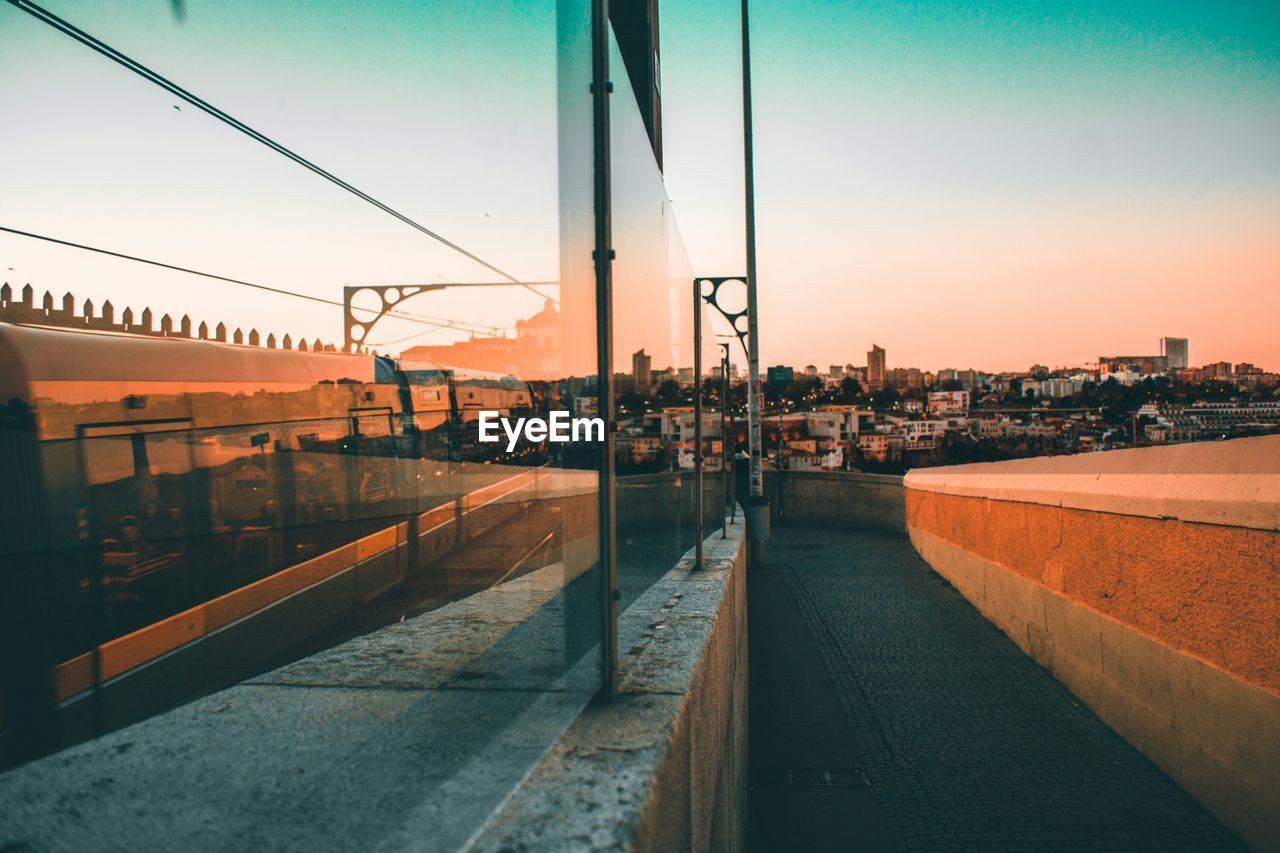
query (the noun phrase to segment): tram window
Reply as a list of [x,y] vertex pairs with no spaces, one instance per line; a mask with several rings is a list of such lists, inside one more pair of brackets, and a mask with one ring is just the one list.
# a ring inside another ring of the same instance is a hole
[[129,436],[112,436],[87,439],[84,443],[85,474],[88,485],[93,486],[133,479],[135,470],[132,446]]
[[89,437],[83,440],[82,447],[92,526],[96,532],[104,625],[109,636],[116,636],[181,610],[192,603],[193,592],[187,580],[186,501],[190,486],[191,454],[184,431]]
[[353,418],[355,432],[363,438],[370,438],[385,437],[392,434],[390,415],[383,413],[371,415],[361,415]]

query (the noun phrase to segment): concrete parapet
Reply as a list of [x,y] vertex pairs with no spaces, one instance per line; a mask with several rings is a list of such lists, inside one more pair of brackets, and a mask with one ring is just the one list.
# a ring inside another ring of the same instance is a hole
[[908,533],[920,554],[996,625],[1111,726],[1257,849],[1280,850],[1280,549],[1275,521],[1280,495],[1280,436],[1206,444],[912,471],[905,478]]
[[[0,774],[0,849],[205,849],[444,850],[519,847],[559,849],[619,846],[640,850],[742,849],[746,805],[746,598],[739,523],[724,540],[716,528],[706,540],[706,569],[696,572],[688,555],[620,614],[621,692],[612,702],[591,702],[600,682],[599,571],[555,562],[434,610],[402,620],[150,719]],[[377,535],[361,541],[369,552]]]
[[901,476],[835,471],[829,472],[767,472],[765,480],[765,493],[772,499],[772,509],[775,523],[792,523],[826,525],[838,527],[865,527],[900,533],[905,531],[905,516],[903,499],[903,480]]
[[620,616],[620,694],[611,702],[594,704],[585,710],[472,843],[475,850],[546,849],[735,850],[745,848],[746,795],[747,608],[742,519],[722,541],[717,531],[704,542],[706,570],[695,572],[690,554]]
[[[693,520],[695,481],[692,471],[621,476],[617,478],[617,511],[618,529],[620,533],[652,529],[664,529],[692,526]],[[724,484],[720,472],[708,472],[704,473],[703,494],[704,522],[707,528],[719,527],[724,499]]]

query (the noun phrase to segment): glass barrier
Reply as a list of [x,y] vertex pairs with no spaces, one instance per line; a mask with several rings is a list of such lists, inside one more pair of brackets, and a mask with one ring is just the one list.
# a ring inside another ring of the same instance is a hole
[[[619,427],[616,445],[619,605],[625,608],[673,566],[695,543],[695,394],[702,383],[695,371],[694,342],[695,282],[649,138],[615,40],[611,41],[611,73],[614,86],[611,109],[612,224],[616,258],[613,271],[615,406]],[[709,405],[703,416],[704,451],[710,451],[719,434],[720,417]],[[703,499],[709,524],[718,526],[722,498],[708,479]],[[716,359],[712,334],[708,327],[702,367],[704,375]]]
[[[50,10],[380,202],[381,209],[40,22],[7,7],[0,33],[1,107],[21,133],[0,138],[5,183],[0,220],[31,235],[0,234],[0,248],[33,287],[7,286],[0,297],[0,455],[3,463],[4,732],[25,756],[107,730],[357,636],[473,629],[475,639],[428,662],[443,694],[413,721],[423,738],[469,726],[475,751],[513,731],[535,705],[547,713],[525,758],[503,763],[513,785],[600,687],[604,588],[598,560],[598,445],[525,437],[484,441],[481,420],[547,418],[556,410],[590,415],[595,366],[590,2],[446,3],[323,9],[195,6],[181,19],[151,2],[103,6],[50,0]],[[446,781],[472,754],[464,748],[440,756],[440,795],[478,814],[503,794],[500,778],[478,795],[446,794]]]

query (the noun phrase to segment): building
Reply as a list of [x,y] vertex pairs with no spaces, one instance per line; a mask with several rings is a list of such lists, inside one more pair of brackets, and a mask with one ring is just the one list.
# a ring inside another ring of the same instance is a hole
[[633,388],[637,394],[648,394],[653,388],[651,364],[652,359],[643,348],[632,355],[633,367],[632,372]]
[[875,421],[875,413],[870,410],[858,409],[851,407],[825,407],[818,411],[804,413],[807,434],[813,437],[837,441],[849,441],[856,440],[857,436],[864,432],[874,431]]
[[970,407],[970,391],[935,391],[928,394],[928,408],[931,413],[942,415],[967,413]]
[[887,361],[886,350],[877,345],[873,344],[872,348],[867,354],[867,366],[866,383],[869,390],[874,391],[881,390],[885,387],[886,375],[886,365]]
[[1181,369],[1189,367],[1189,347],[1187,338],[1162,337],[1159,342],[1160,353],[1166,360],[1169,369]]
[[1166,357],[1162,355],[1138,356],[1104,356],[1099,358],[1099,370],[1103,377],[1118,373],[1135,373],[1141,375],[1163,374],[1168,372],[1169,365]]
[[841,365],[833,364],[829,366],[828,376],[832,379],[838,381],[843,379],[845,375],[844,369]]
[[911,367],[907,368],[895,368],[883,371],[881,387],[889,387],[901,391],[921,391],[927,386],[926,375],[918,368]]
[[943,386],[947,383],[956,383],[965,389],[972,390],[977,387],[979,383],[976,371],[971,369],[965,370],[959,370],[951,368],[945,368],[938,371],[936,375],[936,381],[939,386]]
[[636,465],[656,462],[660,459],[662,450],[662,439],[658,436],[640,434],[629,436],[619,436],[616,440],[615,453],[619,460]]
[[878,462],[886,462],[891,456],[891,436],[886,433],[864,433],[858,436],[858,448],[866,460]]
[[772,366],[767,368],[766,379],[766,383],[776,386],[786,386],[791,384],[794,380],[794,368],[782,365]]
[[907,443],[907,449],[931,449],[948,429],[948,422],[944,420],[906,420],[901,422],[898,429],[905,436]]
[[470,339],[446,345],[421,345],[404,350],[400,357],[407,361],[427,361],[446,368],[455,367],[532,378],[554,375],[559,369],[561,318],[553,302],[548,299],[541,310],[529,318],[516,321],[516,338],[473,335]]
[[[683,406],[669,408],[657,413],[660,419],[659,433],[662,440],[670,444],[693,441],[695,434],[695,415],[692,407]],[[721,436],[722,432],[720,412],[702,412],[702,434],[704,439]]]
[[811,364],[804,367],[804,375],[807,377],[811,377],[816,378],[818,375],[818,369],[815,365]]

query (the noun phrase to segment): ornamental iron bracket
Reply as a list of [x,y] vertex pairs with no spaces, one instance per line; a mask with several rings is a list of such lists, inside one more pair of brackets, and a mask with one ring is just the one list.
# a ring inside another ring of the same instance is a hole
[[[366,285],[344,286],[343,305],[344,351],[353,352],[366,345],[370,330],[387,315],[397,316],[437,326],[441,329],[450,328],[496,336],[503,327],[412,315],[399,310],[399,306],[409,298],[426,293],[439,291],[450,288],[499,287],[512,287],[512,282],[494,282],[464,283],[453,282],[447,283],[392,285]],[[358,308],[353,305],[356,294],[370,293],[377,298],[378,308]],[[519,285],[530,287],[537,285],[554,286],[556,282],[534,282]],[[374,315],[366,319],[357,316],[357,312],[363,315]]]
[[696,285],[703,301],[717,310],[722,317],[728,322],[742,347],[744,356],[748,356],[748,309],[735,312],[729,311],[720,304],[721,288],[726,284],[732,282],[740,283],[744,288],[748,285],[746,276],[725,276],[721,277],[695,277]]

